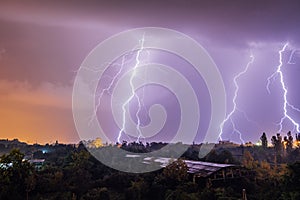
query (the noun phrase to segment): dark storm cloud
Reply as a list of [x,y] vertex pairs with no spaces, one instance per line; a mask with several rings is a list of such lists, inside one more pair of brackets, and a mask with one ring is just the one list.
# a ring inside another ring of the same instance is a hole
[[298,43],[300,22],[298,13],[300,9],[298,1],[250,1],[194,1],[190,0],[182,1],[175,0],[165,1],[114,1],[25,1],[1,1],[0,6],[0,47],[7,49],[6,58],[1,62],[0,78],[6,77],[36,81],[42,81],[46,78],[50,81],[68,82],[73,77],[72,73],[80,64],[86,54],[98,43],[110,35],[128,28],[146,26],[159,26],[171,28],[181,31],[191,32],[196,35],[200,35],[213,41],[213,45],[238,46],[246,46],[247,42],[258,41],[291,40]]

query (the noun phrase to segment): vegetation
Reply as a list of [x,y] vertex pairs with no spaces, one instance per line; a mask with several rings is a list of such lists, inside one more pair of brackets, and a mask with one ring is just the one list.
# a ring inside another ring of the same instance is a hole
[[[263,145],[247,147],[241,146],[231,148],[220,146],[212,150],[208,155],[201,159],[197,156],[199,152],[199,145],[191,145],[181,158],[164,168],[154,172],[141,174],[124,173],[110,168],[102,164],[87,151],[82,143],[76,146],[59,144],[39,146],[29,145],[22,145],[20,150],[12,148],[9,152],[7,145],[1,149],[5,152],[0,158],[0,199],[50,199],[90,200],[97,199],[125,199],[202,199],[209,200],[242,199],[242,190],[246,189],[247,199],[286,199],[293,200],[300,199],[300,150],[297,146],[297,138],[294,142],[289,132],[283,140],[279,134],[271,138],[273,147],[267,147],[265,133],[261,138]],[[207,179],[201,179],[196,182],[188,171],[183,159],[198,160],[220,163],[231,163],[241,166],[245,171],[253,172],[253,176],[242,176],[237,179],[227,180],[217,184],[207,184]],[[129,143],[123,142],[121,148],[135,152],[148,152],[164,147],[164,143],[153,143],[144,145],[140,143]],[[37,168],[27,160],[29,152],[33,153],[30,158],[38,159],[42,158],[46,160],[41,168]],[[108,146],[100,148],[113,148]]]

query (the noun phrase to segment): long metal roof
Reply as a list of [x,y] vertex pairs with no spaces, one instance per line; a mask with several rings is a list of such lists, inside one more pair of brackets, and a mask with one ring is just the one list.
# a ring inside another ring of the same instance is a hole
[[229,164],[224,164],[205,162],[200,161],[184,160],[188,168],[188,173],[197,174],[200,176],[206,177],[212,174],[213,173],[218,171],[224,168],[233,167],[237,165]]
[[[212,174],[213,173],[225,168],[231,167],[235,167],[237,165],[231,164],[223,164],[207,162],[199,161],[187,160],[183,160],[186,164],[188,169],[188,173],[195,174],[196,174],[199,176],[206,177]],[[143,158],[143,163],[148,164],[150,164],[154,162],[159,163],[161,167],[165,167],[173,161],[176,161],[177,159],[165,157],[145,157],[147,158]],[[126,157],[130,158],[134,158],[137,156],[131,155],[126,155]]]

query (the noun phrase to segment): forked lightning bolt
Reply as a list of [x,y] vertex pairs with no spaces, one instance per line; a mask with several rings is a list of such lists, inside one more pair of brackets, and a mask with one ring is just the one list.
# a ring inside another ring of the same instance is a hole
[[111,81],[107,87],[102,90],[100,94],[97,95],[97,103],[94,110],[93,115],[90,120],[89,122],[89,126],[92,122],[92,121],[96,119],[97,117],[97,112],[100,107],[102,98],[105,93],[110,93],[113,86],[117,79],[121,73],[125,64],[126,56],[125,54],[122,58],[121,64],[114,64],[119,67],[119,69],[117,73],[111,78]]
[[[282,58],[282,54],[286,49],[288,45],[288,43],[286,43],[280,51],[279,49],[279,66],[278,64],[277,69],[267,80],[267,87],[266,85],[267,90],[269,93],[270,95],[270,88],[269,88],[271,81],[275,81],[273,80],[278,76],[279,76],[281,87],[283,91],[283,116],[278,124],[279,126],[278,132],[281,132],[283,128],[283,123],[286,119],[290,121],[293,125],[294,129],[296,129],[297,132],[300,132],[300,130],[299,123],[298,123],[294,120],[292,116],[289,115],[288,109],[290,109],[297,112],[300,112],[300,109],[296,107],[289,103],[288,98],[287,100],[288,90],[286,84],[284,81],[284,76],[282,70],[283,63]],[[291,60],[290,58],[289,62]],[[290,57],[291,58],[292,54]]]
[[233,129],[233,133],[235,133],[239,134],[239,138],[242,143],[244,143],[244,141],[242,138],[242,133],[237,129],[235,124],[232,118],[235,112],[239,112],[243,114],[248,121],[249,119],[244,111],[240,110],[237,106],[237,105],[236,101],[238,96],[239,90],[238,79],[247,72],[250,66],[254,61],[254,56],[252,55],[250,56],[250,60],[247,64],[244,70],[236,75],[233,80],[235,88],[234,96],[232,100],[233,105],[233,109],[231,111],[226,117],[223,121],[220,126],[220,132],[219,136],[220,140],[222,140],[223,130],[224,126],[229,119]]
[[[116,74],[112,77],[109,76],[110,79],[111,77],[111,81],[108,86],[101,91],[100,94],[97,94],[97,103],[95,107],[95,109],[91,118],[89,121],[89,125],[91,125],[92,121],[96,119],[97,117],[97,112],[100,107],[102,98],[106,93],[110,94],[113,87],[113,86],[123,70],[126,63],[130,61],[130,60],[131,59],[127,60],[127,56],[131,55],[129,54],[125,54],[122,58],[121,63],[104,63],[109,66],[114,66],[119,67],[119,68]],[[95,69],[85,68],[83,69],[88,70],[94,72],[98,72],[101,70]],[[96,80],[90,80],[93,81],[98,81],[98,79],[94,79]]]
[[141,108],[142,104],[138,95],[136,94],[133,82],[137,74],[137,68],[139,67],[141,60],[140,62],[140,57],[141,53],[144,49],[144,44],[145,40],[144,35],[141,40],[138,42],[140,43],[140,47],[137,53],[135,60],[135,64],[132,70],[132,71],[129,82],[131,90],[131,94],[129,98],[123,103],[122,108],[123,113],[122,114],[122,127],[119,132],[117,140],[119,144],[121,139],[122,133],[126,131],[126,108],[133,99],[136,98],[138,103],[138,109],[135,116],[136,116],[137,122],[136,126],[136,130],[138,134],[137,141],[139,141],[142,136],[142,133],[140,128],[141,122],[139,117],[139,113],[141,110]]
[[[97,103],[94,110],[93,115],[89,122],[89,126],[97,117],[97,112],[100,107],[102,98],[106,93],[110,94],[113,87],[119,77],[123,71],[125,66],[125,65],[129,65],[131,62],[135,62],[135,64],[132,70],[129,83],[130,85],[131,91],[131,95],[122,105],[122,126],[119,132],[117,140],[119,144],[123,132],[125,132],[126,126],[126,107],[129,105],[130,101],[136,98],[138,103],[138,109],[136,113],[137,122],[136,129],[138,133],[137,141],[139,141],[142,136],[142,131],[141,133],[140,126],[141,122],[139,116],[139,114],[141,110],[143,102],[135,92],[133,82],[137,72],[137,68],[140,64],[140,55],[141,53],[144,49],[144,35],[143,37],[139,42],[139,49],[136,54],[134,61],[130,58],[128,59],[132,53],[125,54],[122,58],[121,63],[114,63],[113,65],[119,67],[119,68],[116,74],[112,77],[110,82],[106,88],[102,89],[102,90],[97,96]],[[87,69],[95,72],[99,71],[96,69]],[[130,139],[127,134],[125,135]],[[148,50],[147,52],[146,50],[147,54],[149,54]],[[143,89],[143,95],[144,93],[144,87]],[[112,65],[112,64],[107,63],[109,64],[107,65]]]

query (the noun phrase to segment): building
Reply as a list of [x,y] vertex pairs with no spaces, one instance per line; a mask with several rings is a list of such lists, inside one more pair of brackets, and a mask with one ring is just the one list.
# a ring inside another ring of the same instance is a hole
[[[223,183],[227,181],[236,180],[237,180],[242,177],[250,177],[248,178],[254,177],[255,173],[256,172],[252,171],[246,169],[239,165],[231,164],[224,164],[207,162],[199,161],[187,160],[183,160],[185,163],[187,167],[187,173],[192,177],[193,181],[199,183],[199,182],[206,183],[207,186],[212,185],[215,183],[221,182]],[[144,160],[146,164],[151,164],[150,160],[151,161],[155,162],[160,164],[161,167],[165,167],[173,161],[176,161],[176,159],[168,158],[164,157],[160,157],[158,158],[145,158]]]
[[197,182],[200,180],[205,180],[207,185],[211,185],[215,182],[220,182],[218,181],[224,182],[229,180],[236,179],[246,176],[251,176],[251,172],[248,170],[243,169],[240,165],[228,164],[212,163],[208,162],[196,161],[188,160],[184,160],[187,166],[189,175],[190,174],[191,176],[192,174],[193,182]]

